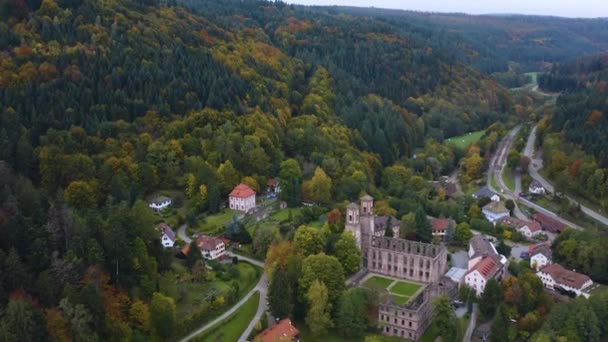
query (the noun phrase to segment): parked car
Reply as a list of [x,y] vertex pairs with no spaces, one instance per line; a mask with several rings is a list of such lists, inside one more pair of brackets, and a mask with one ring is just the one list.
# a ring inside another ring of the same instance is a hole
[[526,251],[522,251],[520,254],[520,258],[525,259],[523,260],[528,260],[530,257],[529,253]]

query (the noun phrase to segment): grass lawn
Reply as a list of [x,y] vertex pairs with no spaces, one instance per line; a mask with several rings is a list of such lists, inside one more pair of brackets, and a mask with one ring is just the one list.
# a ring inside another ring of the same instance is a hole
[[373,287],[388,288],[389,285],[395,281],[392,279],[376,276],[372,276],[374,277],[370,277],[368,280],[367,279],[363,285],[365,287],[369,287],[369,288]]
[[451,145],[460,149],[466,149],[470,145],[479,141],[484,134],[485,130],[480,131],[467,133],[463,135],[454,137],[444,140],[444,143]]
[[223,321],[218,323],[200,337],[195,338],[195,341],[214,342],[230,342],[237,341],[255,315],[257,310],[260,299],[260,295],[259,292],[255,292],[244,304],[237,312]]
[[411,296],[417,292],[421,287],[420,285],[413,283],[399,281],[390,288],[389,290],[394,294],[402,296]]
[[300,215],[301,209],[302,208],[287,208],[285,209],[281,209],[273,213],[270,217],[271,220],[278,221],[283,221],[288,219],[289,217],[289,212],[291,212],[292,218],[294,218],[299,215]]
[[392,298],[394,302],[398,304],[399,305],[403,305],[407,303],[409,301],[410,297],[411,296],[405,296],[393,294]]
[[505,167],[502,174],[503,181],[507,187],[510,191],[515,191],[515,181],[513,173],[509,168]]
[[207,216],[204,223],[192,228],[188,228],[188,234],[196,233],[197,232],[201,232],[205,234],[214,236],[223,233],[224,229],[224,225],[230,221],[234,215],[239,215],[239,212],[228,209],[226,209],[219,213],[213,215]]

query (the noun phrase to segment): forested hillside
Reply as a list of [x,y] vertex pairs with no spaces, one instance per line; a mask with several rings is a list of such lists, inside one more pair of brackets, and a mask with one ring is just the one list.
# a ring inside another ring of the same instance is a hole
[[486,73],[507,72],[515,64],[524,71],[537,71],[554,63],[569,61],[584,55],[608,51],[608,19],[571,19],[555,17],[511,15],[478,15],[431,13],[371,8],[335,7],[331,12],[344,12],[349,14],[376,17],[407,32],[415,32],[424,37],[428,43],[434,47],[450,51],[453,57],[465,62]]
[[608,152],[608,143],[605,139],[608,135],[608,100],[608,55],[601,55],[582,59],[555,67],[550,73],[539,76],[540,88],[550,91],[560,92],[554,111],[541,126],[543,137],[544,157],[548,172],[557,180],[561,187],[582,195],[607,208],[606,196],[608,192]]
[[[363,190],[390,189],[392,210],[385,201],[385,212],[402,215],[423,206],[433,215],[463,217],[462,209],[453,204],[430,202],[432,188],[424,181],[453,170],[457,162],[453,149],[439,144],[446,137],[484,128],[497,121],[508,121],[516,109],[507,91],[480,73],[432,47],[416,33],[403,32],[376,19],[323,13],[277,3],[254,1],[201,1],[167,5],[152,1],[45,0],[41,1],[4,0],[0,2],[0,261],[0,304],[3,314],[0,327],[2,340],[141,340],[149,336],[169,340],[186,334],[210,315],[209,306],[181,312],[179,322],[162,318],[176,316],[172,298],[184,298],[174,287],[177,275],[171,272],[172,254],[161,248],[155,225],[160,221],[142,200],[164,189],[182,193],[174,198],[176,207],[187,208],[187,214],[178,218],[178,223],[216,212],[225,205],[227,193],[243,179],[254,186],[265,185],[268,177],[280,176],[289,205],[299,204],[301,199],[322,204],[356,198]],[[223,309],[237,298],[238,285],[230,285],[213,303],[213,310]],[[496,144],[496,132],[491,140],[481,153],[486,153]],[[417,151],[415,162],[405,160]]]

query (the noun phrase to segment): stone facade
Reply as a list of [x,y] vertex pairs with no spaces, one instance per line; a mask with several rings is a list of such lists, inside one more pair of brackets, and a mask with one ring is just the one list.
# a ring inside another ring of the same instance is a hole
[[406,338],[412,340],[416,341],[420,339],[432,321],[433,313],[431,301],[435,296],[446,295],[451,298],[456,297],[458,285],[447,278],[442,278],[439,282],[425,285],[409,302],[404,305],[399,305],[395,303],[390,299],[379,306],[379,319],[378,323],[384,335]]
[[[374,216],[373,199],[368,194],[361,198],[361,206],[351,202],[346,211],[346,230],[351,232],[356,238],[362,252],[362,266],[372,273],[413,281],[424,284],[422,289],[417,292],[407,303],[400,305],[393,301],[391,296],[379,306],[378,323],[384,335],[406,338],[417,342],[432,322],[433,310],[430,302],[433,297],[445,294],[452,298],[457,294],[457,284],[443,276],[447,270],[447,250],[444,246],[417,242],[403,239],[384,236],[386,224],[395,225],[394,231],[398,237],[399,220]],[[378,222],[386,222],[383,224],[375,224]]]
[[370,246],[368,249],[367,269],[371,272],[394,277],[425,283],[438,282],[447,270],[447,252],[445,247],[437,245],[416,242],[402,239],[376,236],[372,236]]

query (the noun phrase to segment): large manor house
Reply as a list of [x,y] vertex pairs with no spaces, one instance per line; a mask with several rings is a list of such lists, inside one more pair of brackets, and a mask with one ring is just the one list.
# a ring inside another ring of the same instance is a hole
[[[352,203],[347,207],[345,229],[355,236],[362,252],[362,266],[370,273],[414,282],[422,284],[422,288],[404,304],[397,304],[390,295],[379,307],[378,322],[385,335],[401,337],[417,341],[424,333],[432,321],[433,313],[431,299],[436,296],[445,294],[453,298],[457,291],[457,284],[450,279],[444,276],[448,267],[446,246],[417,242],[399,238],[400,221],[392,217],[374,215],[373,198],[366,194],[360,200],[360,205]],[[392,229],[395,237],[384,237],[387,224]]]

